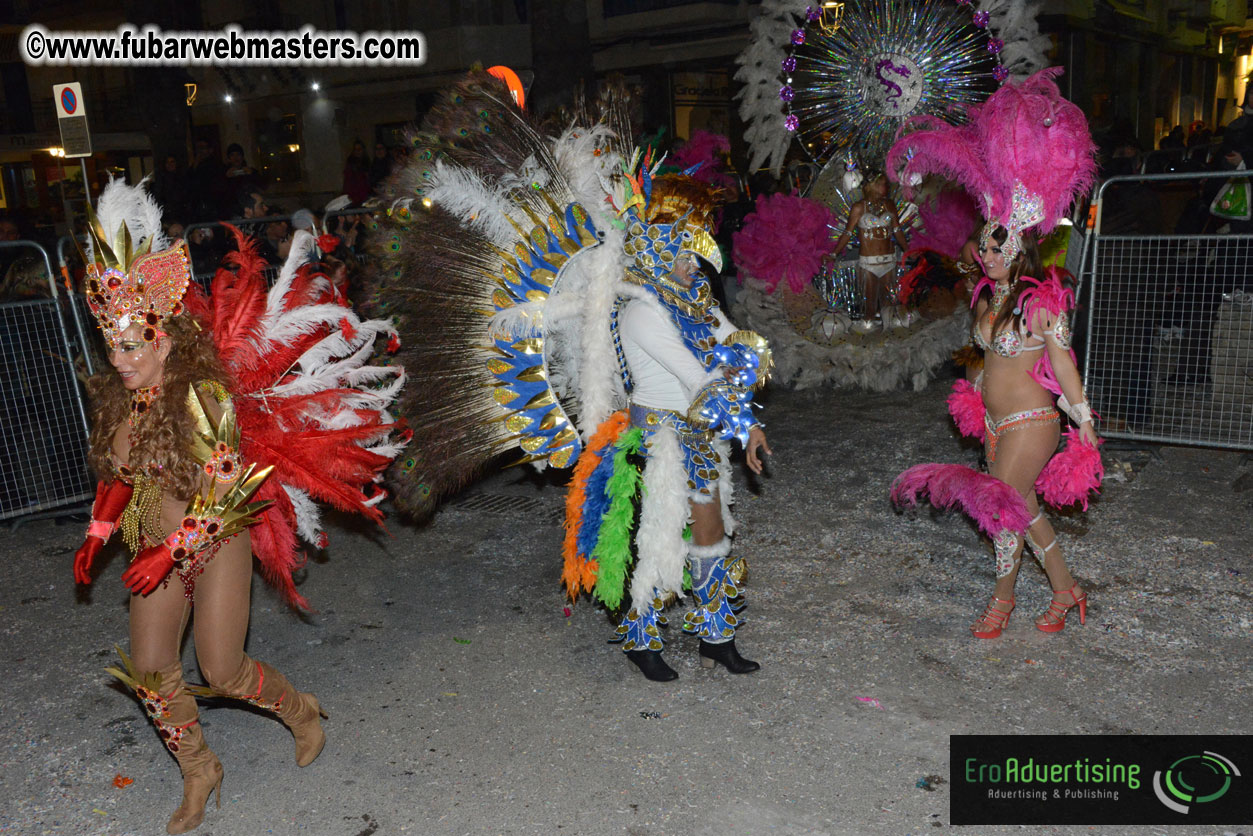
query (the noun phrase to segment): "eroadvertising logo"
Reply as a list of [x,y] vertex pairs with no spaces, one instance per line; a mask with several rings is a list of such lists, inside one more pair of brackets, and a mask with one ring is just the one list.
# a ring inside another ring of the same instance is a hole
[[1210,736],[1196,735],[1163,735],[1085,736],[1071,735],[993,736],[955,735],[950,738],[950,819],[957,825],[1000,824],[1204,824],[1245,825],[1253,822],[1253,786],[1245,776],[1253,762],[1253,735]]

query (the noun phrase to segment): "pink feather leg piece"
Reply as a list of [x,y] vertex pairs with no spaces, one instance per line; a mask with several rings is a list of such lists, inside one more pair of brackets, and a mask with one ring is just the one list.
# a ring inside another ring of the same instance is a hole
[[1066,432],[1067,445],[1046,464],[1035,484],[1035,489],[1048,505],[1057,508],[1078,504],[1086,512],[1089,502],[1089,494],[1097,495],[1104,476],[1104,466],[1098,449],[1081,438],[1077,429],[1069,428]]
[[964,465],[932,463],[924,463],[909,468],[896,478],[889,494],[894,504],[915,507],[923,494],[929,495],[931,505],[943,509],[959,508],[976,523],[983,532],[993,538],[1006,529],[1018,534],[1023,533],[1031,522],[1031,516],[1021,495],[1010,485],[989,475],[980,473]]
[[947,399],[948,409],[960,433],[964,436],[983,442],[986,434],[986,408],[981,393],[968,381],[963,379],[955,382]]

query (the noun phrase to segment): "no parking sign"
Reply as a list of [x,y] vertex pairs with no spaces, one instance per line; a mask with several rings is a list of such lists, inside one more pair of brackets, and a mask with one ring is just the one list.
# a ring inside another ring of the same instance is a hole
[[71,83],[54,85],[53,90],[63,148],[65,157],[86,157],[92,154],[91,141],[80,83]]

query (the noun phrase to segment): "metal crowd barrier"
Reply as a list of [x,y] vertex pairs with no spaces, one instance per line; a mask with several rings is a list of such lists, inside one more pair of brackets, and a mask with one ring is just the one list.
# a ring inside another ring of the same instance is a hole
[[98,367],[104,367],[106,354],[103,338],[98,329],[88,308],[82,282],[83,262],[79,252],[86,253],[86,236],[79,236],[76,247],[73,237],[66,235],[58,239],[56,251],[61,276],[79,345],[84,348],[82,352],[88,375],[94,374]]
[[[1253,279],[1253,234],[1103,234],[1101,225],[1113,191],[1133,183],[1143,187],[1201,180],[1185,213],[1209,215],[1210,204],[1201,195],[1209,196],[1213,185],[1225,190],[1227,181],[1253,196],[1252,171],[1119,176],[1103,183],[1098,191],[1096,218],[1081,275],[1090,290],[1083,370],[1087,396],[1094,410],[1102,416],[1101,433],[1107,438],[1253,450]],[[1222,222],[1211,217],[1211,226]]]
[[0,249],[27,248],[36,250],[45,264],[48,296],[0,301],[0,521],[75,511],[93,498],[94,488],[86,463],[88,425],[85,403],[76,368],[76,357],[88,362],[80,344],[77,352],[68,330],[48,252],[35,241],[0,242]]

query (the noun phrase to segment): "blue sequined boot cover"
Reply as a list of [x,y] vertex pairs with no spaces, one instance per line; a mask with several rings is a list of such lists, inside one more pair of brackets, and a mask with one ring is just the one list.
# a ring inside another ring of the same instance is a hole
[[634,650],[648,650],[661,651],[664,646],[659,627],[667,624],[667,620],[660,612],[664,604],[654,589],[654,598],[646,610],[642,613],[634,607],[628,612],[616,629],[617,636],[610,642],[622,642],[623,652]]
[[736,614],[744,605],[737,580],[742,577],[742,560],[730,558],[731,542],[728,537],[711,546],[693,546],[689,547],[688,564],[696,607],[684,615],[683,631],[698,635],[708,643],[715,644],[731,641],[741,620]]

